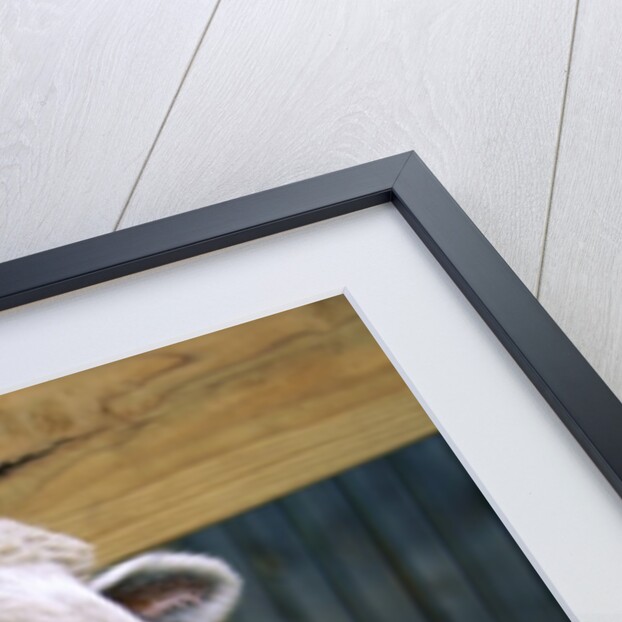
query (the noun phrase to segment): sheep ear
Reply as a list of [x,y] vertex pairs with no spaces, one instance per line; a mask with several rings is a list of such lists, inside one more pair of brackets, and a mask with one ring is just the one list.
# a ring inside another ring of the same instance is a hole
[[63,534],[53,533],[41,528],[28,525],[8,519],[0,519],[0,566],[48,563],[55,564],[64,568],[76,577],[83,578],[87,576],[93,565],[94,557],[93,548],[85,542]]
[[223,561],[205,556],[159,552],[142,555],[112,568],[95,578],[91,583],[92,588],[143,620],[150,622],[220,622],[225,620],[237,603],[241,589],[241,580]]

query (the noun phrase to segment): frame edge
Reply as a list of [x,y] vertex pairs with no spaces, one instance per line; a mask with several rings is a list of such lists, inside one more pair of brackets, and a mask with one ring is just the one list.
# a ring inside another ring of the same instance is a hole
[[397,178],[393,188],[393,202],[400,213],[565,425],[616,491],[622,498],[622,404],[539,302],[416,154],[413,152]]
[[412,153],[407,152],[360,165],[157,220],[12,260],[0,264],[0,311],[8,309],[198,255],[355,211],[391,200],[393,184]]
[[622,404],[615,395],[414,151],[389,157],[191,211],[5,262],[0,264],[0,311],[216,250],[391,201],[417,235],[621,497],[622,484]]

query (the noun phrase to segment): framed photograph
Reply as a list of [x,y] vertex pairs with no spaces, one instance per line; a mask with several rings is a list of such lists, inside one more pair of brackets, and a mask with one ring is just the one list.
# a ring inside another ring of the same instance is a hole
[[622,614],[622,592],[619,587],[622,542],[622,405],[528,290],[413,151],[0,264],[0,511],[3,516],[70,534],[97,545],[100,567],[173,541],[210,549],[237,567],[250,595],[233,619],[294,620],[618,620]]

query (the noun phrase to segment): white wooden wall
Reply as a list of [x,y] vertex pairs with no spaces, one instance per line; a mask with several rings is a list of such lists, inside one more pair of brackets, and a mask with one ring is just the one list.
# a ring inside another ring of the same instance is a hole
[[399,0],[123,0],[6,1],[0,4],[0,260],[5,260],[196,207],[410,149],[417,151],[620,397],[622,396],[622,101],[622,3],[616,0]]

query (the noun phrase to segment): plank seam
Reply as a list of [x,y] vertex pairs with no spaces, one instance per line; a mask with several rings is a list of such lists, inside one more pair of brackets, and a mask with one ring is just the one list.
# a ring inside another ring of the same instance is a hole
[[576,0],[570,43],[564,87],[555,150],[551,181],[543,230],[539,266],[535,288],[535,297],[540,300],[542,281],[549,230],[554,192],[556,183],[561,141],[566,109],[571,67],[575,42],[580,0]]
[[[401,483],[411,499],[418,507],[432,529],[437,535],[444,548],[448,555],[454,562],[465,582],[470,588],[475,598],[481,605],[484,610],[494,619],[504,612],[499,611],[498,603],[492,602],[485,592],[482,591],[481,584],[474,578],[472,574],[465,566],[463,556],[458,554],[456,548],[449,543],[445,532],[440,529],[438,523],[430,511],[415,492],[413,487],[406,477],[404,471],[397,465],[397,455],[412,446],[393,452],[386,457],[386,461],[389,467]],[[470,480],[472,478],[465,471]]]
[[[345,614],[354,622],[362,622],[357,615],[330,577],[326,571],[325,564],[321,561],[320,556],[316,555],[313,547],[304,531],[287,505],[284,500],[305,489],[305,487],[287,495],[285,497],[275,500],[274,506],[288,524],[295,535],[306,554],[310,563],[324,582],[328,590],[334,597],[336,602],[342,607]],[[322,481],[330,481],[334,478],[328,478]]]
[[213,10],[208,18],[197,44],[184,71],[180,82],[166,111],[164,116],[137,176],[133,184],[126,201],[113,227],[113,232],[118,230],[125,215],[139,183],[148,164],[163,130],[169,118],[175,104],[197,56],[222,0],[217,0]]

